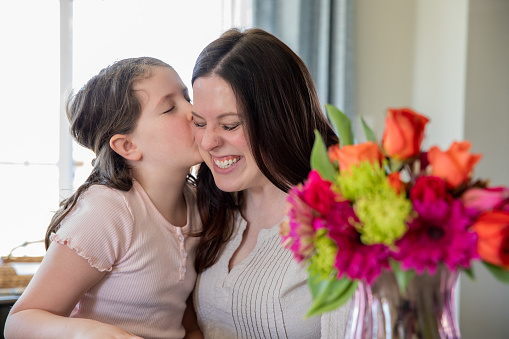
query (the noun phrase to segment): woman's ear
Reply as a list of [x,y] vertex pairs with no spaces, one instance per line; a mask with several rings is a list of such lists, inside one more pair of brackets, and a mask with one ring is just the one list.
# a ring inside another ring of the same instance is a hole
[[117,134],[110,138],[110,147],[118,154],[124,158],[128,160],[135,161],[139,161],[142,155],[139,149],[130,139],[129,135],[121,134]]

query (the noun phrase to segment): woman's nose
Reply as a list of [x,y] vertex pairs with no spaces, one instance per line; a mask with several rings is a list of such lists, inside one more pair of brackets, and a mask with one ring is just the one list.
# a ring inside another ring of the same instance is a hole
[[211,131],[207,129],[203,132],[202,138],[200,144],[202,149],[209,151],[219,146],[220,142],[219,143],[220,137],[213,131]]

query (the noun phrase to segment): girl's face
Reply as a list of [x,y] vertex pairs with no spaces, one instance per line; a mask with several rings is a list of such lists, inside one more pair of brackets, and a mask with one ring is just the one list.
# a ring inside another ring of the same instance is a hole
[[195,133],[195,140],[203,159],[210,169],[214,177],[215,182],[219,189],[229,192],[233,192],[265,185],[269,182],[259,169],[252,155],[244,130],[243,122],[237,108],[236,99],[232,89],[222,78],[213,75],[209,77],[203,77],[196,79],[193,85],[193,121],[196,128]]
[[171,67],[152,67],[152,75],[136,83],[133,88],[141,103],[142,111],[134,131],[131,135],[133,142],[141,150],[143,162],[154,169],[169,170],[188,170],[192,166],[202,161],[195,142],[190,125],[192,107],[187,89],[176,72]]

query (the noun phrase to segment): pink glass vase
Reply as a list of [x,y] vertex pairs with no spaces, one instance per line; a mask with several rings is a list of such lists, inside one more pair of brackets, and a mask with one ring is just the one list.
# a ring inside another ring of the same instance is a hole
[[459,275],[457,271],[451,272],[444,267],[440,267],[433,275],[425,274],[414,276],[404,291],[400,291],[393,272],[386,271],[370,286],[360,282],[358,288],[353,297],[345,338],[349,339],[380,338],[416,339],[461,338],[455,311],[455,288]]

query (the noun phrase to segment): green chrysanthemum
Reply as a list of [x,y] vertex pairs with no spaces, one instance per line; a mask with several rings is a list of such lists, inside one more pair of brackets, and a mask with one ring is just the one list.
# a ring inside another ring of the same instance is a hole
[[361,234],[361,241],[367,245],[383,243],[388,246],[392,246],[407,230],[406,220],[412,208],[410,201],[395,193],[391,188],[387,190],[381,190],[379,194],[375,194],[361,198],[355,203],[355,211],[358,217],[362,221],[362,225],[359,231]]
[[406,222],[412,208],[411,202],[403,195],[397,193],[390,185],[384,170],[381,166],[367,162],[363,162],[358,166],[352,166],[351,172],[342,172],[338,177],[336,184],[341,194],[349,200],[353,202],[354,206],[355,212],[361,222],[358,230],[361,234],[361,241],[368,245],[381,243],[391,246],[402,236],[407,229]]
[[335,243],[327,234],[327,229],[321,229],[316,232],[315,239],[315,247],[316,253],[310,258],[310,262],[309,271],[315,275],[319,275],[323,279],[327,279],[337,274],[334,268],[334,264],[336,257],[338,249]]
[[381,166],[377,163],[373,164],[367,161],[365,161],[358,166],[352,165],[350,171],[340,171],[336,184],[341,194],[347,199],[351,201],[355,201],[362,197],[375,193],[379,190],[381,185],[387,181],[385,172]]

